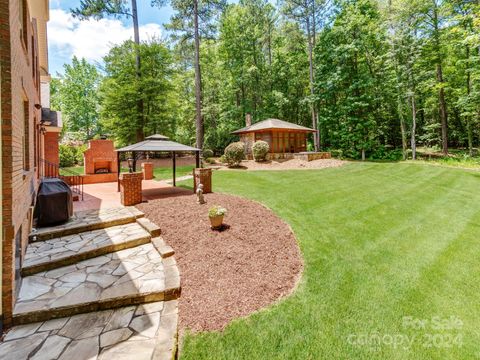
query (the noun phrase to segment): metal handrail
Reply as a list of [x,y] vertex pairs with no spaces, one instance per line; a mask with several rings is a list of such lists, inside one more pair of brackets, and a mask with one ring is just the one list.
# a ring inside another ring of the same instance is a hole
[[62,169],[62,174],[60,174],[60,169],[59,165],[44,159],[39,159],[40,163],[40,177],[45,178],[58,178],[64,181],[69,185],[73,192],[80,195],[82,202],[84,198],[83,194],[84,194],[83,188],[84,182],[83,176],[66,169]]

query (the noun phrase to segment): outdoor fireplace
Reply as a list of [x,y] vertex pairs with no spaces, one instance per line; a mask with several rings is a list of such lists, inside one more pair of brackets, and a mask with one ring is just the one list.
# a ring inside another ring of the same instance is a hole
[[109,173],[113,172],[111,168],[112,161],[94,161],[94,173],[97,174],[102,174]]
[[117,158],[113,143],[111,140],[105,140],[93,140],[89,141],[88,149],[84,153],[84,162],[85,170],[84,183],[92,183],[111,182],[117,180]]

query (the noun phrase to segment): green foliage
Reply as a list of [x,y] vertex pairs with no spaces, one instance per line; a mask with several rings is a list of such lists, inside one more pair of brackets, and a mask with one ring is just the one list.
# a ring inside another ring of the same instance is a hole
[[377,146],[374,151],[368,156],[369,160],[375,160],[394,161],[398,161],[402,160],[402,155],[403,157],[402,150],[400,149],[392,149],[388,147],[384,146]]
[[267,157],[269,150],[269,145],[266,141],[259,140],[254,143],[252,147],[253,154],[255,161],[259,162],[261,161],[265,161]]
[[241,161],[245,159],[245,144],[242,142],[235,142],[228,145],[225,149],[225,151],[223,157],[224,162],[226,162],[230,167],[234,166],[238,166],[241,162]]
[[[142,60],[142,76],[138,80],[135,68],[136,54],[135,50],[136,46],[132,41],[127,41],[120,45],[113,47],[105,58],[105,76],[100,88],[100,94],[102,103],[101,120],[105,129],[115,137],[118,145],[123,145],[135,142],[137,126],[140,126],[144,134],[148,135],[160,133],[170,137],[174,136],[175,114],[175,103],[172,82],[173,71],[171,54],[166,45],[159,40],[153,40],[147,43],[140,43],[139,48]],[[143,110],[140,117],[137,105],[139,100],[143,100]],[[139,116],[142,120],[142,124],[138,124]]]
[[204,149],[202,152],[203,157],[207,159],[208,158],[210,158],[214,156],[214,152],[210,149]]
[[126,15],[130,16],[128,5],[128,0],[80,0],[80,6],[76,8],[71,10],[72,14],[77,17],[83,20],[92,17],[98,20],[111,15],[115,16],[119,16]]
[[[341,150],[343,156],[353,158],[391,157],[383,149],[403,149],[406,156],[411,146],[442,146],[442,111],[446,110],[448,144],[452,147],[468,147],[470,154],[480,143],[480,35],[479,3],[469,1],[394,0],[386,2],[367,0],[326,2],[321,0],[280,0],[276,6],[268,0],[244,0],[227,4],[220,0],[197,2],[199,12],[201,112],[205,133],[203,147],[219,152],[237,139],[231,132],[245,125],[245,115],[250,112],[254,123],[269,117],[279,118],[305,126],[312,126],[311,106],[317,109],[321,143],[322,147]],[[147,133],[162,132],[183,143],[193,145],[196,140],[198,113],[196,97],[194,29],[193,0],[160,1],[153,1],[158,5],[170,4],[175,12],[169,24],[169,46],[157,40],[140,46],[144,79],[137,81],[135,70],[135,46],[130,42],[113,48],[106,58],[106,79],[102,82],[101,105],[83,106],[91,111],[101,109],[101,123],[120,145],[135,141],[137,127]],[[88,138],[99,132],[98,125],[84,126],[76,118],[82,111],[65,111],[60,95],[62,82],[52,81],[52,107],[63,111],[68,133],[74,131]],[[120,17],[129,11],[130,2],[118,0],[91,0],[81,3],[82,17],[115,15]],[[308,39],[314,48],[312,74],[314,83],[313,96],[310,90]],[[137,105],[140,99],[145,103],[144,112],[139,113]],[[444,94],[444,105],[440,100],[441,89]]]
[[62,111],[64,123],[65,131],[70,132],[83,132],[83,140],[91,138],[100,131],[98,122],[99,114],[99,104],[98,87],[101,80],[101,76],[94,65],[90,64],[84,59],[79,60],[74,56],[71,64],[64,64],[64,74],[54,81],[51,95],[53,108]]
[[75,146],[60,144],[59,147],[59,157],[60,167],[71,167],[76,165],[83,166],[83,154],[86,149],[86,145],[79,146]]

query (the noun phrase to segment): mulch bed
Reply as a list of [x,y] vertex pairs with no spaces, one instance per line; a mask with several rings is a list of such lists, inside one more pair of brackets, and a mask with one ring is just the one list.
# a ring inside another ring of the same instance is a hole
[[[270,210],[258,203],[238,197],[222,194],[205,194],[207,204],[202,205],[196,204],[196,196],[189,192],[182,196],[177,196],[144,203],[137,206],[152,221],[161,226],[163,239],[175,249],[175,257],[181,273],[182,291],[179,308],[179,325],[182,332],[186,329],[193,331],[221,330],[233,319],[245,316],[268,305],[291,292],[300,276],[303,266],[301,254],[291,229]],[[228,212],[224,219],[225,227],[222,231],[214,231],[209,228],[208,209],[214,205],[220,205],[227,208]]]

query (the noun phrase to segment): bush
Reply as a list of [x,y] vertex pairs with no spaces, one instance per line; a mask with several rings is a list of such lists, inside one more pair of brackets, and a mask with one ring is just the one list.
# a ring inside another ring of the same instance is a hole
[[227,146],[224,153],[224,159],[226,163],[227,163],[229,167],[234,166],[238,166],[240,163],[245,157],[245,146],[243,142],[234,142]]
[[339,158],[339,159],[343,158],[343,151],[340,149],[334,149],[330,150],[332,158]]
[[85,145],[79,146],[73,146],[61,144],[59,147],[59,157],[60,167],[71,167],[77,165],[83,165],[83,153],[87,147]]
[[82,146],[75,147],[76,152],[75,161],[75,165],[83,166],[84,164],[84,155],[83,157],[84,152],[87,148],[87,145],[80,145]]
[[204,159],[207,159],[213,157],[214,155],[213,151],[210,149],[204,149],[202,153]]
[[390,147],[386,146],[377,146],[371,153],[369,157],[367,158],[370,160],[393,161],[398,161],[402,160],[403,156],[402,151],[401,149],[394,149]]
[[259,140],[254,143],[252,148],[255,161],[259,162],[261,161],[265,161],[268,153],[269,151],[269,145],[266,141]]

